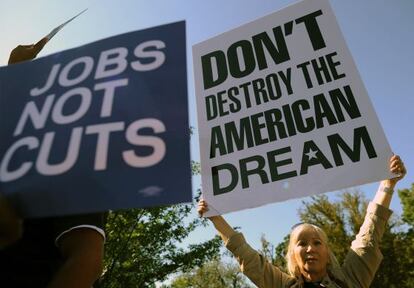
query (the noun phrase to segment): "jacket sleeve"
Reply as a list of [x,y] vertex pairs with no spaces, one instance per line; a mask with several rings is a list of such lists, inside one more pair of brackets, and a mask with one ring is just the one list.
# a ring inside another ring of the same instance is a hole
[[380,242],[384,233],[386,224],[392,213],[392,211],[387,208],[372,202],[368,206],[366,215],[362,226],[354,241],[352,242],[351,249],[347,255],[343,267],[343,271],[346,277],[358,287],[369,287],[382,260],[383,256],[379,248]]
[[288,287],[293,283],[294,283],[296,279],[283,272],[277,267],[268,262],[266,258],[253,249],[250,245],[246,243],[244,236],[240,233],[236,233],[226,242],[226,247],[236,258],[240,265],[241,271],[258,287],[268,287],[277,288]]

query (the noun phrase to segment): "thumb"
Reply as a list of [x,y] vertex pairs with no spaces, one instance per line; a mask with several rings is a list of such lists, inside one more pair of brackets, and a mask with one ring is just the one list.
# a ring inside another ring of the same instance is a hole
[[35,44],[34,44],[33,48],[35,53],[36,53],[36,55],[41,51],[48,41],[49,39],[46,37],[43,38]]

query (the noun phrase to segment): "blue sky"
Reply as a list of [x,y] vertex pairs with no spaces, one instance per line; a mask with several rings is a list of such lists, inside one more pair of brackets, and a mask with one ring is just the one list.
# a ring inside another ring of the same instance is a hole
[[[181,20],[187,20],[188,84],[191,126],[197,127],[191,49],[192,45],[265,15],[269,14],[295,2],[286,0],[211,0],[207,1],[193,0],[124,0],[120,1],[98,0],[84,0],[56,1],[50,0],[24,1],[0,0],[0,30],[2,38],[0,45],[0,66],[6,65],[10,51],[19,44],[29,44],[35,42],[47,34],[52,29],[87,7],[88,11],[67,26],[44,48],[39,57],[88,43],[118,34]],[[414,62],[414,0],[401,0],[389,1],[383,0],[349,1],[331,0],[331,4],[345,38],[394,153],[401,155],[409,171],[405,179],[399,183],[399,188],[408,188],[413,182],[414,157],[412,151],[414,140],[414,122],[411,117],[414,105],[412,84],[414,80],[413,66]],[[299,221],[297,211],[303,200],[310,201],[309,197],[227,214],[226,218],[231,225],[241,227],[249,242],[258,248],[261,234],[265,233],[268,240],[278,244],[288,232],[293,224]],[[215,233],[212,227],[201,229],[192,235],[188,242],[197,242],[212,237]],[[198,137],[197,132],[191,143],[192,159],[199,160]],[[377,183],[359,187],[371,199],[377,187]],[[401,207],[398,197],[394,197],[391,207],[397,214],[401,212]],[[200,177],[195,177],[193,182],[194,192],[200,185]],[[335,193],[329,193],[333,198]]]

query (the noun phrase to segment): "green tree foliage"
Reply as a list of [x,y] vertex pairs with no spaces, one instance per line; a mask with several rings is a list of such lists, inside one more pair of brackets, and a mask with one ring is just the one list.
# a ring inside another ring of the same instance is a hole
[[413,183],[410,189],[403,189],[398,191],[398,194],[401,200],[402,206],[403,204],[403,209],[402,220],[406,223],[411,226],[411,229],[414,229],[414,183]]
[[[183,271],[188,271],[212,259],[218,255],[221,242],[217,237],[205,242],[185,247],[180,243],[188,237],[191,232],[201,225],[205,225],[205,221],[198,218],[189,219],[193,205],[174,205],[176,206],[161,207],[146,209],[133,209],[121,211],[110,212],[107,219],[106,232],[107,237],[106,242],[104,262],[104,273],[99,283],[99,287],[104,288],[135,287],[155,287],[155,282],[165,280],[169,275]],[[195,166],[193,172],[198,170]]]
[[414,182],[409,189],[403,189],[398,191],[399,196],[403,207],[402,220],[409,227],[405,232],[400,232],[400,243],[394,243],[395,246],[399,248],[399,255],[396,257],[401,257],[405,261],[401,264],[406,267],[406,281],[407,287],[414,287]]
[[[358,232],[364,218],[368,202],[361,193],[357,191],[343,193],[340,200],[336,202],[331,202],[326,195],[322,195],[314,196],[310,202],[303,202],[304,206],[299,212],[301,221],[317,225],[323,229],[328,236],[331,247],[339,262],[342,263],[353,239]],[[381,288],[400,287],[414,287],[414,263],[413,259],[414,251],[414,231],[413,227],[414,195],[414,184],[410,191],[407,189],[399,191],[400,196],[403,204],[403,219],[405,223],[409,225],[409,229],[403,229],[401,223],[392,218],[387,227],[382,240],[381,248],[384,258],[377,272],[371,287]],[[282,243],[276,246],[273,263],[282,268],[286,267],[286,262],[284,258],[286,254],[289,237],[287,234]]]
[[287,273],[287,268],[286,270],[287,265],[285,255],[287,254],[287,250],[289,239],[289,235],[286,235],[281,243],[278,244],[275,249],[275,256],[272,262],[272,264],[278,267],[283,271],[286,273]]
[[180,275],[172,281],[171,286],[164,286],[165,288],[169,287],[170,288],[244,288],[255,287],[249,284],[245,276],[241,273],[238,265],[234,263],[228,263],[222,262],[218,257],[200,267],[189,272]]

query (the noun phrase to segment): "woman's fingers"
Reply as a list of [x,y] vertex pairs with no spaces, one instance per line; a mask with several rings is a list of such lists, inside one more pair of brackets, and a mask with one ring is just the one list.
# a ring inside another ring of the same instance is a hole
[[201,216],[206,212],[208,211],[208,206],[206,201],[202,200],[200,200],[198,204],[198,212],[200,215]]
[[394,169],[395,168],[401,167],[403,164],[400,158],[396,155],[394,155],[390,160],[390,169]]
[[393,155],[390,160],[390,171],[395,174],[398,174],[398,176],[393,179],[399,180],[403,178],[407,172],[403,162],[399,156],[397,155]]

